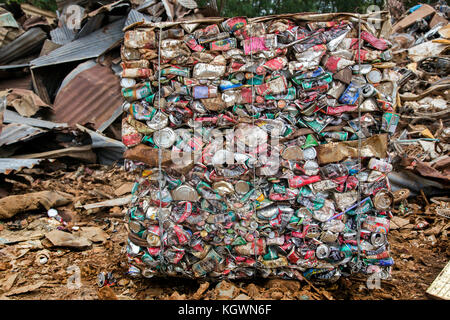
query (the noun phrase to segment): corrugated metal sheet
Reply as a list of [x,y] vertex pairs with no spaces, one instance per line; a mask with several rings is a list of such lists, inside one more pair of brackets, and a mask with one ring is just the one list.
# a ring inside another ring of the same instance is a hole
[[77,125],[78,129],[87,132],[90,136],[92,140],[92,147],[95,151],[97,155],[99,163],[106,165],[110,165],[119,160],[123,159],[123,154],[126,149],[125,145],[120,141],[113,139],[107,137],[99,133],[88,129],[80,125]]
[[154,4],[159,1],[155,0],[145,0],[142,4],[137,7],[137,8],[135,9],[139,11],[144,10],[150,6],[154,5]]
[[35,165],[45,160],[43,159],[26,159],[4,158],[0,158],[0,173],[8,174],[9,172],[14,171],[19,171],[24,168],[31,168]]
[[19,64],[15,65],[4,65],[0,66],[0,71],[8,71],[14,69],[20,69],[25,68],[29,66],[28,64]]
[[0,79],[0,91],[13,88],[32,90],[32,79],[30,74],[29,74],[22,77],[6,79]]
[[100,13],[99,14],[89,19],[77,34],[76,33],[75,39],[79,39],[84,37],[90,34],[101,27],[101,25],[106,14]]
[[16,123],[12,123],[3,127],[0,136],[0,147],[4,145],[9,145],[21,141],[25,141],[34,136],[47,132],[47,131],[38,128],[23,124]]
[[58,95],[60,90],[61,90],[81,72],[89,69],[97,65],[95,59],[92,59],[87,61],[80,64],[67,75],[63,80],[57,92],[56,91],[56,95]]
[[17,29],[4,27],[0,27],[0,47],[5,45],[11,42],[18,37],[24,33],[25,33],[25,31],[21,29]]
[[148,22],[152,22],[153,20],[154,19],[150,16],[145,14],[143,14],[136,10],[132,9],[129,13],[127,17],[127,19],[125,23],[125,27],[137,22],[145,21]]
[[49,121],[37,119],[36,118],[24,117],[21,116],[16,112],[10,110],[6,110],[5,109],[3,122],[6,123],[17,123],[29,125],[35,127],[50,129],[67,127],[69,126],[65,123],[56,123]]
[[48,55],[37,58],[30,63],[34,68],[58,64],[75,61],[83,60],[97,57],[105,52],[116,44],[120,42],[124,34],[122,30],[125,21],[125,17],[100,29],[84,37],[67,44],[49,53]]
[[6,45],[0,48],[0,64],[6,64],[10,62],[20,58],[35,51],[35,50],[39,49],[47,37],[46,33],[38,27],[30,29],[19,37],[14,40]]
[[116,112],[121,106],[123,102],[121,94],[121,90],[118,79],[109,68],[97,64],[93,67],[80,72],[59,91],[53,106],[55,121],[68,123],[70,125],[90,123],[94,124],[95,129],[99,129],[106,122],[110,122],[113,116],[118,117],[121,113]]
[[65,25],[62,26],[54,29],[50,31],[51,40],[55,43],[57,44],[64,45],[69,43],[75,39],[76,33],[74,30],[69,28]]

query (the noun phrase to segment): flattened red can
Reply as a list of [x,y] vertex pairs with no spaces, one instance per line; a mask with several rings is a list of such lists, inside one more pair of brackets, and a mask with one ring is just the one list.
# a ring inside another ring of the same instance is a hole
[[235,38],[226,38],[228,39],[218,40],[210,43],[210,50],[213,51],[227,51],[237,47],[237,42]]
[[246,17],[234,17],[229,19],[228,19],[223,22],[222,25],[223,30],[229,32],[234,32],[246,26],[248,22]]
[[339,105],[341,106],[337,106],[331,107],[333,106],[328,106],[324,112],[328,115],[338,115],[347,112],[353,112],[357,110],[358,106],[356,105]]
[[383,51],[387,49],[388,48],[388,44],[386,40],[382,39],[379,39],[374,36],[366,31],[362,31],[361,34],[361,38],[368,43],[373,47],[379,50]]
[[287,81],[285,77],[284,76],[280,76],[274,80],[272,80],[266,83],[256,86],[255,86],[257,94],[263,96],[270,94],[279,94],[283,93],[287,91]]
[[299,188],[306,185],[316,182],[320,181],[321,179],[322,178],[318,175],[314,175],[316,176],[294,176],[288,180],[289,186],[291,188]]
[[123,118],[122,123],[122,140],[123,144],[127,147],[132,147],[137,145],[141,142],[142,138],[142,134],[141,134],[133,127],[127,122],[126,118]]

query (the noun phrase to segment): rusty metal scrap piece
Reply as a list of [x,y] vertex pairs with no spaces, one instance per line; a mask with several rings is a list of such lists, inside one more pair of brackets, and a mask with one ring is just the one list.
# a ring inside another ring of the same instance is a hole
[[[358,158],[358,141],[346,141],[342,142],[333,142],[323,145],[317,146],[317,156],[320,164],[325,164],[340,161],[349,157],[354,158]],[[384,158],[387,156],[388,134],[381,134],[379,135],[375,135],[369,138],[362,140],[361,153],[361,157],[371,157]]]

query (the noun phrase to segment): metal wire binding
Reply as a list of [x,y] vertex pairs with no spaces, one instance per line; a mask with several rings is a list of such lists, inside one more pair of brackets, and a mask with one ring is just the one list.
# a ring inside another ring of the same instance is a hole
[[[162,160],[162,150],[160,146],[158,149],[158,165],[159,199],[159,203],[158,218],[159,226],[160,246],[159,259],[160,263],[161,271],[165,271],[164,248],[164,238],[163,240],[164,233],[162,219],[161,215],[162,209],[162,188],[163,178],[161,166]],[[161,113],[160,97],[161,99],[161,39],[162,29],[163,28],[159,27],[159,31],[158,62],[158,107]]]
[[[255,96],[254,89],[254,75],[252,71],[253,76],[252,79],[252,105],[251,103],[252,109],[252,128],[254,128],[255,124],[254,125],[255,121],[256,112],[254,109],[254,94]],[[254,269],[255,269],[254,273],[254,277],[256,277],[257,265],[257,246],[256,233],[256,229],[253,233],[254,237],[253,242],[254,240],[254,254],[255,260]],[[254,29],[250,28],[250,52],[251,64],[253,68],[253,30]],[[256,191],[257,190],[256,183],[256,171],[257,155],[255,155],[255,161],[253,165],[253,187]],[[253,207],[255,210],[255,215],[256,213],[256,207],[253,201]]]
[[[361,251],[360,240],[361,225],[360,220],[361,193],[361,186],[360,175],[362,166],[361,163],[361,147],[362,143],[361,138],[361,107],[360,109],[361,101],[361,92],[360,85],[358,85],[358,97],[357,101],[358,105],[358,118],[359,122],[358,127],[358,171],[357,175],[358,185],[358,205],[356,210],[357,214],[357,246],[358,250],[357,261],[356,265],[354,267],[354,271],[359,271],[360,267],[361,267],[360,262]],[[361,17],[358,12],[358,67],[359,73],[361,70],[360,52],[361,46]]]

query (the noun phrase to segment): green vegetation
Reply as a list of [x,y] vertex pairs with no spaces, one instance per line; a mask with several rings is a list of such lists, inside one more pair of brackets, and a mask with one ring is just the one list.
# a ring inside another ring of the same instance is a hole
[[32,5],[41,9],[52,11],[56,11],[57,9],[57,7],[56,0],[8,0],[7,3],[11,3],[15,2],[20,4],[23,3],[28,3]]
[[[357,12],[364,13],[370,5],[376,5],[382,9],[385,0],[216,0],[217,6],[222,16],[243,16],[252,17],[273,14],[304,12]],[[56,11],[57,7],[56,0],[7,0],[8,3],[14,2],[21,3],[29,3],[39,8],[52,11]],[[405,10],[419,3],[434,3],[437,1],[425,0],[421,1],[417,0],[403,0]],[[197,0],[198,4],[202,7],[213,2],[212,0]]]
[[[384,0],[216,0],[217,6],[222,16],[232,17],[233,16],[242,16],[253,17],[274,14],[305,12],[356,12],[365,13],[368,7],[375,4],[383,10]],[[403,0],[405,10],[419,3],[434,3],[437,1],[423,0],[425,1],[413,0]],[[214,1],[208,0],[197,0],[199,6],[204,6]]]

